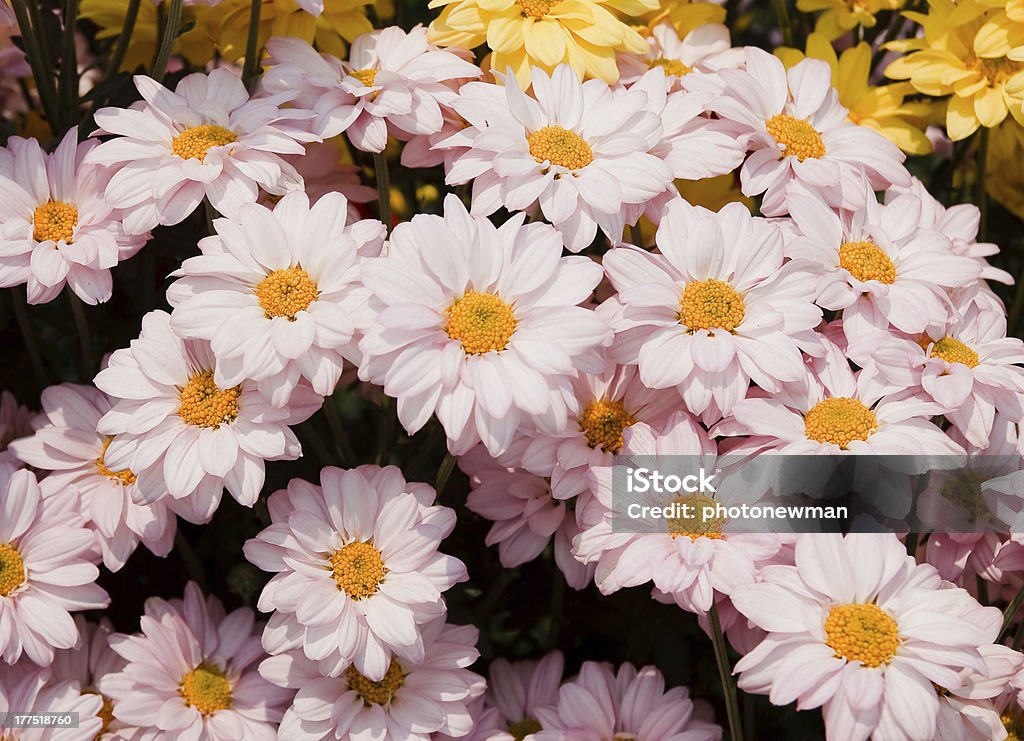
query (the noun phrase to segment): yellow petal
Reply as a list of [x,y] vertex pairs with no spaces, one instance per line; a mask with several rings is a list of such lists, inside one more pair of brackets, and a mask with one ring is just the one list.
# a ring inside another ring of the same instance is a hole
[[565,32],[559,23],[550,21],[541,20],[524,24],[523,29],[526,51],[528,55],[538,60],[544,65],[552,67],[563,61],[566,54],[566,47]]
[[1007,101],[1001,89],[988,87],[974,97],[974,110],[982,126],[989,128],[996,126],[1006,118],[1008,111]]
[[950,99],[947,111],[946,124],[947,132],[951,140],[958,141],[965,139],[977,130],[980,123],[975,113],[972,98],[962,98],[954,96]]

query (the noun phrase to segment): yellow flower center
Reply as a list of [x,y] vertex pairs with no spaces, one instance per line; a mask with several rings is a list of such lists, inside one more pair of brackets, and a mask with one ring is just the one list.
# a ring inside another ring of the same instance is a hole
[[191,376],[185,387],[181,389],[178,414],[186,424],[199,427],[216,428],[221,424],[233,421],[239,413],[239,397],[242,389],[238,385],[228,389],[219,389],[215,383],[212,371],[202,371]]
[[837,397],[823,400],[814,406],[805,416],[805,430],[807,438],[823,443],[832,443],[845,450],[850,443],[855,440],[866,441],[871,434],[877,431],[877,421],[874,413],[858,400],[846,397]]
[[970,522],[987,521],[992,520],[992,514],[984,498],[982,486],[990,477],[975,471],[966,470],[953,475],[943,484],[942,497],[966,510]]
[[237,141],[237,136],[232,131],[217,125],[201,125],[194,127],[188,128],[173,139],[171,146],[172,152],[183,159],[193,158],[203,162],[210,148],[216,146],[224,146]]
[[11,544],[0,544],[0,597],[6,597],[24,584],[26,577],[24,562],[18,550]]
[[356,542],[345,546],[331,554],[329,560],[335,581],[339,590],[344,592],[353,599],[358,600],[376,593],[388,570],[384,565],[380,551],[370,542]]
[[106,451],[113,439],[112,437],[107,437],[104,442],[103,449],[100,456],[96,459],[95,463],[100,474],[107,477],[118,480],[126,486],[135,484],[136,480],[136,475],[129,469],[114,471],[110,470],[105,464],[105,455]]
[[471,290],[446,310],[446,323],[445,330],[449,338],[460,341],[466,354],[482,354],[491,351],[503,351],[516,330],[517,324],[512,306],[504,302],[495,294],[482,293]]
[[959,340],[950,336],[945,336],[933,344],[929,357],[944,359],[947,363],[961,363],[970,368],[976,367],[979,363],[979,357],[977,352]]
[[62,240],[68,244],[72,244],[74,231],[78,221],[78,211],[76,207],[64,202],[51,200],[39,206],[35,209],[33,218],[34,224],[33,238],[39,242],[51,241],[58,242]]
[[388,704],[403,684],[405,676],[401,664],[393,657],[385,675],[381,680],[375,682],[370,680],[363,675],[352,665],[347,668],[344,675],[350,690],[354,691],[363,701],[366,706]]
[[701,537],[705,537],[713,539],[723,539],[722,529],[726,523],[726,519],[714,517],[704,519],[704,507],[715,507],[715,501],[708,497],[698,494],[679,496],[672,501],[680,506],[678,517],[667,518],[669,533],[672,538],[683,536],[688,537],[694,541]]
[[880,248],[870,241],[845,242],[839,248],[840,267],[847,270],[854,278],[863,282],[873,280],[886,284],[893,284],[896,279],[896,268],[890,257]]
[[587,404],[579,418],[579,424],[591,448],[601,448],[607,452],[615,454],[621,450],[623,443],[623,430],[636,422],[635,418],[627,412],[621,401],[606,399],[598,399]]
[[318,285],[301,267],[292,267],[287,269],[276,270],[267,275],[255,288],[255,293],[267,319],[278,317],[285,317],[294,322],[296,314],[307,309],[319,296]]
[[999,717],[1008,734],[1007,741],[1024,741],[1024,717],[1018,712],[1011,709],[1007,712]]
[[826,644],[835,651],[836,656],[851,661],[861,661],[865,667],[875,668],[891,661],[900,643],[897,622],[875,604],[859,603],[833,606],[825,620]]
[[732,332],[743,322],[745,315],[745,304],[740,294],[727,283],[714,278],[701,281],[694,281],[685,286],[680,300],[679,323],[687,327],[690,332],[719,329]]
[[767,131],[784,148],[783,156],[795,156],[801,162],[808,158],[821,158],[827,153],[820,133],[816,130],[806,121],[787,114],[776,114],[766,122]]
[[99,695],[102,702],[101,709],[96,713],[102,722],[101,728],[94,738],[97,741],[108,732],[110,727],[114,720],[113,707],[113,701],[105,695],[92,688],[88,688],[81,691],[81,695]]
[[375,78],[378,72],[378,69],[363,69],[361,70],[356,70],[348,73],[353,77],[360,81],[364,86],[369,87],[374,86]]
[[1005,57],[991,58],[979,58],[972,55],[965,60],[967,67],[980,73],[987,81],[990,86],[1002,86],[1023,68],[1024,64]]
[[528,735],[542,731],[544,729],[537,720],[527,717],[508,726],[507,733],[511,735],[515,741],[522,741]]
[[593,162],[593,152],[588,143],[576,132],[557,126],[547,126],[528,134],[527,139],[530,153],[538,163],[548,162],[574,171],[585,167]]
[[688,66],[680,60],[676,59],[672,59],[660,57],[649,62],[649,68],[660,67],[664,70],[666,75],[672,75],[681,77],[692,71],[692,68]]
[[230,683],[223,671],[214,665],[203,663],[188,673],[182,681],[180,692],[188,705],[196,708],[200,713],[207,715],[230,708],[232,701],[232,691]]
[[542,18],[548,14],[553,7],[563,0],[516,0],[517,4],[521,7],[521,16],[537,19]]

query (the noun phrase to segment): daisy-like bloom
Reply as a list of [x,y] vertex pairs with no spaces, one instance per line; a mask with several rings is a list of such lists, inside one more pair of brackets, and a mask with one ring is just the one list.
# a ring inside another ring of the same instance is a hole
[[31,435],[33,431],[33,422],[37,415],[25,406],[19,404],[14,394],[4,389],[0,394],[0,464],[12,464],[16,466],[19,464],[19,458],[10,447],[11,442],[17,439]]
[[90,152],[85,161],[112,169],[105,189],[109,202],[125,211],[124,224],[131,233],[145,231],[159,225],[174,225],[186,219],[206,196],[217,211],[228,216],[243,203],[256,201],[260,188],[278,196],[303,187],[300,175],[280,155],[304,153],[295,122],[308,116],[306,111],[278,108],[296,94],[286,93],[251,99],[242,81],[228,69],[218,68],[207,74],[196,73],[183,78],[173,93],[151,78],[137,74],[133,82],[144,100],[131,109],[105,108],[96,112],[97,135],[116,135]]
[[101,722],[100,729],[87,738],[93,739],[106,738],[105,734],[116,734],[125,725],[113,717],[113,701],[104,691],[108,678],[122,670],[127,662],[110,647],[109,640],[114,631],[110,623],[105,617],[99,624],[87,622],[79,614],[74,617],[82,639],[76,648],[58,651],[53,662],[51,682],[70,682],[79,695],[87,698],[98,696],[101,702],[99,709],[91,714],[87,720],[97,717]]
[[[629,504],[638,500],[613,493],[613,465],[593,467],[589,473],[593,496],[577,514],[582,531],[574,543],[574,554],[582,563],[597,563],[595,582],[603,594],[651,582],[654,587],[684,609],[700,614],[710,609],[716,592],[729,595],[738,585],[754,581],[758,564],[769,561],[778,553],[782,541],[776,534],[724,533],[725,522],[678,518],[667,522],[667,529],[639,528],[632,531],[622,527]],[[684,412],[672,416],[660,430],[640,422],[626,430],[621,456],[684,456],[709,471],[715,469],[716,447],[704,430]],[[678,504],[699,507],[714,503],[707,494],[684,494],[675,500]],[[665,505],[664,501],[645,501],[646,505]]]
[[126,727],[120,732],[130,737],[133,732],[145,737],[184,740],[234,741],[241,738],[271,741],[277,737],[277,726],[294,693],[266,681],[257,671],[257,663],[266,657],[260,645],[260,628],[249,608],[240,608],[228,614],[213,595],[205,599],[196,584],[189,581],[182,600],[148,599],[138,635],[113,634],[109,639],[110,647],[127,662],[121,672],[105,677],[103,690],[112,700],[114,717]]
[[155,310],[143,317],[140,337],[111,355],[108,366],[95,377],[95,385],[112,399],[115,405],[98,421],[97,432],[114,438],[104,452],[104,465],[111,471],[131,471],[136,479],[133,494],[137,502],[150,504],[169,494],[169,505],[176,513],[192,522],[207,522],[216,510],[225,487],[241,504],[251,507],[258,497],[265,478],[264,460],[294,460],[302,454],[299,442],[288,426],[304,421],[320,407],[323,399],[304,384],[295,388],[287,408],[275,408],[250,380],[230,387],[219,387],[214,380],[215,358],[208,342],[183,340],[171,330],[169,314]]
[[597,79],[581,84],[568,66],[561,65],[549,76],[538,68],[533,77],[533,99],[513,85],[505,85],[503,105],[482,105],[478,96],[460,98],[453,106],[470,126],[437,146],[460,146],[469,149],[451,166],[445,181],[451,185],[473,181],[473,214],[489,215],[502,206],[512,211],[531,209],[538,204],[545,218],[557,228],[570,250],[577,253],[592,243],[599,225],[610,240],[619,241],[623,227],[622,206],[645,203],[667,189],[673,177],[667,165],[649,151],[659,142],[662,127],[657,115],[645,109],[646,95],[639,91],[613,90]]
[[620,54],[618,61],[622,84],[631,84],[641,77],[650,69],[658,67],[663,69],[670,86],[686,86],[686,76],[692,73],[711,73],[720,69],[740,67],[744,62],[743,48],[732,48],[728,26],[721,24],[708,24],[697,27],[681,38],[671,21],[664,20],[652,27],[646,39],[649,49],[644,54]]
[[0,656],[10,665],[23,656],[40,666],[50,666],[55,650],[73,648],[79,642],[79,632],[69,612],[104,608],[110,603],[107,593],[94,583],[99,574],[93,549],[93,533],[82,525],[74,490],[60,491],[43,499],[34,474],[25,470],[15,471],[6,481],[0,481],[0,648]]
[[93,142],[78,145],[77,126],[65,135],[53,154],[46,154],[35,139],[12,138],[8,145],[11,156],[11,171],[0,175],[0,287],[26,284],[28,303],[33,304],[49,302],[67,285],[84,303],[93,304],[109,300],[112,290],[111,267],[136,253],[150,237],[146,233],[127,234],[121,223],[121,217],[105,196],[106,176],[101,168],[87,165],[85,161],[97,145]]
[[285,196],[272,210],[257,204],[244,204],[232,219],[214,220],[216,234],[200,241],[201,255],[186,259],[173,275],[179,278],[166,292],[173,309],[171,325],[176,334],[187,339],[207,340],[217,361],[213,379],[219,388],[233,387],[250,378],[276,406],[285,406],[298,384],[305,378],[317,393],[328,397],[333,391],[342,372],[343,358],[357,361],[355,332],[373,319],[365,307],[369,294],[358,282],[360,258],[379,256],[385,235],[384,225],[374,219],[347,224],[348,201],[339,192],[326,195],[311,207],[306,194],[296,191]]
[[298,651],[266,659],[260,666],[260,674],[276,684],[298,690],[293,703],[286,713],[280,728],[280,737],[300,741],[326,739],[401,739],[405,741],[430,741],[435,733],[455,737],[467,736],[474,722],[467,706],[486,689],[483,678],[467,669],[478,659],[476,627],[445,624],[441,616],[423,627],[423,656],[418,660],[392,658],[383,677],[376,681],[365,676],[354,664],[342,665],[343,671],[336,677],[323,677],[315,664]]
[[890,325],[903,332],[918,333],[949,320],[954,310],[947,291],[974,283],[982,272],[978,260],[955,254],[950,239],[937,230],[919,227],[922,201],[910,192],[905,192],[881,206],[871,195],[862,208],[838,214],[813,193],[799,186],[790,191],[789,208],[800,235],[787,243],[785,250],[788,257],[814,265],[820,272],[816,292],[816,303],[828,310],[843,310],[844,328],[851,342],[855,340],[851,327],[863,323],[885,330]]
[[314,112],[313,131],[322,138],[329,138],[344,131],[354,146],[364,151],[383,152],[390,133],[400,138],[433,134],[441,130],[443,123],[442,106],[450,105],[458,93],[447,81],[480,77],[480,69],[452,52],[441,50],[427,42],[427,30],[420,25],[408,32],[396,26],[361,35],[353,43],[346,62],[327,54],[319,54],[308,44],[293,38],[276,38],[268,42],[269,67],[262,81],[263,88],[275,93],[300,92],[296,103]]
[[[0,663],[0,738],[16,741],[92,741],[99,738],[104,731],[104,722],[101,716],[103,705],[101,697],[95,694],[80,694],[74,682],[52,678],[50,668],[38,667],[26,661],[10,666]],[[65,727],[47,729],[29,729],[13,726],[17,715],[54,713],[58,708],[60,713],[75,712],[80,720],[75,728]]]
[[830,42],[856,28],[874,28],[877,22],[876,14],[885,11],[897,11],[903,4],[904,0],[797,0],[796,6],[799,11],[809,13],[824,11],[816,20],[815,33],[823,35]]
[[296,478],[270,498],[268,505],[273,524],[245,544],[246,558],[260,568],[275,574],[260,596],[259,610],[274,613],[264,634],[264,647],[273,655],[300,648],[310,660],[319,662],[323,673],[337,676],[350,664],[373,682],[384,681],[394,661],[418,663],[424,659],[423,625],[446,611],[442,593],[467,577],[464,563],[437,551],[440,543],[455,527],[455,511],[434,505],[435,490],[425,484],[406,482],[397,467],[362,466],[351,471],[328,467],[321,470],[319,487]]
[[43,484],[45,490],[67,488],[75,490],[80,498],[79,506],[89,528],[94,531],[104,564],[111,571],[120,570],[141,541],[156,555],[164,558],[172,549],[177,521],[164,502],[137,505],[132,496],[137,476],[130,470],[112,470],[105,464],[105,454],[112,438],[96,431],[99,420],[111,407],[111,401],[104,393],[89,385],[62,384],[45,389],[42,394],[43,416],[34,435],[14,442],[12,449],[22,461],[38,469],[50,472]]
[[[802,182],[822,194],[831,206],[853,208],[863,205],[867,186],[872,190],[884,190],[894,185],[909,185],[910,176],[902,164],[906,156],[897,147],[875,131],[852,123],[830,84],[831,74],[828,65],[820,60],[805,59],[787,71],[779,59],[756,47],[746,47],[746,70],[724,69],[716,75],[726,85],[710,84],[711,92],[722,92],[711,101],[711,109],[729,122],[735,135],[744,139],[750,155],[741,168],[742,191],[747,195],[764,194],[760,212],[768,216],[785,215],[788,186],[793,182]],[[692,84],[696,86],[705,78],[695,78]]]
[[443,7],[441,14],[430,25],[430,40],[438,45],[474,48],[486,42],[492,52],[489,57],[491,68],[500,73],[511,67],[520,87],[525,90],[538,78],[530,69],[538,67],[550,74],[560,64],[569,65],[577,78],[594,77],[611,84],[620,79],[615,52],[644,53],[648,46],[639,34],[616,16],[617,11],[634,17],[659,8],[658,0],[430,0],[429,8]]
[[997,608],[983,608],[963,590],[943,582],[929,564],[918,565],[895,536],[887,534],[855,534],[847,536],[820,533],[801,536],[797,542],[794,566],[775,565],[762,568],[759,582],[742,587],[733,594],[733,602],[741,613],[768,633],[763,642],[738,662],[739,688],[749,692],[768,695],[773,704],[786,705],[796,700],[799,711],[822,707],[828,738],[849,741],[935,738],[941,694],[963,691],[968,673],[986,673],[982,647],[991,645],[992,635],[978,615],[993,613],[1000,620]]
[[692,413],[702,416],[708,424],[729,413],[735,403],[744,397],[751,380],[773,394],[783,383],[797,381],[805,374],[800,348],[814,349],[818,343],[813,330],[821,320],[821,311],[812,303],[815,276],[797,262],[783,263],[783,234],[776,224],[752,216],[742,204],[729,204],[716,214],[678,200],[670,204],[656,235],[660,255],[630,245],[607,252],[603,264],[623,306],[611,320],[617,339],[609,355],[622,364],[639,364],[640,379],[650,388],[677,388]]
[[398,417],[411,435],[421,428],[435,411],[447,434],[449,451],[461,455],[481,441],[493,456],[506,451],[525,417],[544,414],[557,404],[579,413],[569,382],[574,371],[597,371],[601,365],[598,349],[611,343],[611,332],[602,316],[582,306],[602,278],[599,265],[585,257],[561,257],[562,241],[550,226],[538,223],[525,225],[522,213],[497,228],[486,218],[470,216],[457,198],[449,195],[444,202],[444,216],[418,215],[394,229],[386,257],[368,261],[362,267],[362,282],[373,292],[376,317],[359,346],[363,356],[359,378],[383,385],[386,394],[398,399]]
[[554,708],[558,702],[558,694],[564,672],[564,658],[560,652],[554,651],[537,660],[510,662],[501,657],[494,659],[490,665],[488,686],[480,708],[474,715],[474,727],[466,741],[534,741],[537,737],[533,735],[543,730],[537,718],[537,709],[543,707]]
[[953,141],[965,139],[980,127],[990,128],[999,125],[1011,113],[1020,122],[1024,123],[1024,113],[1021,109],[1024,101],[1024,19],[1012,20],[1003,8],[989,7],[974,0],[929,0],[928,14],[919,19],[924,31],[923,35],[914,38],[889,42],[886,47],[908,53],[889,64],[884,73],[893,79],[908,79],[917,91],[932,96],[949,96],[946,118],[947,133]]
[[531,741],[560,741],[564,739],[595,741],[599,739],[634,739],[638,741],[662,741],[666,739],[683,739],[695,741],[720,741],[723,729],[714,723],[712,708],[705,703],[692,701],[687,687],[676,687],[666,690],[664,677],[653,665],[638,669],[627,662],[614,671],[609,664],[588,661],[583,663],[578,676],[562,685],[559,691],[557,706],[536,707],[537,720],[542,729],[530,736]]

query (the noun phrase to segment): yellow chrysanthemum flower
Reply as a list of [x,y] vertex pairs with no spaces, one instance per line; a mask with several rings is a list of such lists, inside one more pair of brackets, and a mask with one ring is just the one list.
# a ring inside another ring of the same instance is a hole
[[550,72],[559,64],[569,64],[580,78],[591,77],[614,83],[619,77],[615,54],[619,52],[643,53],[648,46],[639,33],[621,20],[614,11],[637,17],[659,8],[658,0],[430,0],[429,8],[443,7],[441,14],[429,26],[429,40],[437,45],[473,48],[485,43],[491,50],[490,67],[500,73],[511,67],[521,88],[529,88],[532,65]]
[[991,134],[988,152],[986,171],[986,188],[989,195],[1018,217],[1024,220],[1024,170],[1019,166],[1024,159],[1024,128],[1010,121],[994,129]]
[[[819,33],[808,36],[806,56],[826,61],[832,69],[832,85],[836,88],[841,104],[849,110],[848,118],[855,123],[875,130],[908,153],[920,155],[931,151],[931,143],[922,129],[932,109],[932,103],[907,101],[906,97],[916,92],[910,83],[897,83],[881,86],[871,86],[870,81],[872,51],[870,45],[864,42],[845,50],[838,57],[831,43]],[[805,55],[798,50],[784,47],[776,50],[776,54],[788,68],[803,59]]]
[[816,21],[815,32],[824,36],[829,40],[834,40],[859,26],[870,28],[874,27],[877,21],[876,16],[879,12],[898,10],[903,4],[903,0],[797,0],[796,6],[798,10],[808,13],[824,11]]
[[724,23],[726,16],[726,10],[723,6],[710,2],[691,2],[687,0],[679,0],[671,2],[666,2],[662,8],[644,16],[646,22],[649,29],[654,27],[664,20],[670,20],[680,38],[685,38],[689,32],[702,25]]
[[1009,112],[1024,123],[1024,24],[1010,19],[1005,9],[972,0],[929,0],[930,7],[927,15],[908,12],[907,16],[920,23],[925,31],[923,37],[890,42],[886,47],[910,53],[890,63],[885,74],[893,79],[908,79],[916,90],[936,97],[951,95],[947,108],[946,127],[951,140],[961,140],[969,136],[981,126],[992,128],[1002,123]]

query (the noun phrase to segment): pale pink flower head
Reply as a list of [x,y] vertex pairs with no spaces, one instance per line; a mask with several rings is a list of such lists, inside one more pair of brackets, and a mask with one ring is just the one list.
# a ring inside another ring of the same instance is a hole
[[301,446],[289,426],[308,419],[322,404],[322,398],[305,384],[295,387],[288,408],[275,408],[248,378],[235,386],[221,387],[214,381],[215,358],[208,341],[180,339],[171,329],[169,314],[156,310],[143,317],[140,337],[111,355],[108,366],[97,375],[94,383],[115,402],[99,421],[97,431],[114,438],[104,453],[105,466],[114,471],[130,470],[136,478],[133,496],[141,503],[151,503],[169,495],[169,507],[191,522],[209,522],[225,488],[244,506],[253,506],[265,481],[265,460],[293,460],[301,456]]
[[386,394],[398,398],[398,417],[410,435],[421,428],[435,411],[446,431],[451,452],[459,456],[481,441],[494,456],[508,449],[516,432],[533,415],[543,415],[556,404],[578,413],[570,385],[573,372],[600,369],[599,348],[610,343],[612,335],[605,321],[593,310],[582,307],[601,278],[600,266],[585,257],[561,257],[562,241],[552,227],[538,223],[523,225],[524,215],[515,216],[497,229],[487,218],[471,216],[455,196],[446,197],[443,216],[419,215],[395,228],[390,239],[387,256],[364,263],[361,272],[363,283],[373,294],[374,321],[361,342],[360,378],[383,385]]
[[[362,219],[359,206],[377,199],[377,192],[375,188],[363,184],[358,166],[344,163],[342,147],[346,145],[339,138],[306,144],[304,154],[285,158],[296,168],[303,179],[306,193],[312,203],[316,203],[320,198],[333,192],[339,193],[347,199],[348,221],[352,223]],[[275,196],[264,195],[259,201],[265,205],[272,206],[280,199]]]
[[242,81],[228,69],[215,69],[208,74],[198,73],[187,75],[172,92],[151,78],[139,74],[133,79],[143,101],[129,109],[105,108],[96,112],[97,135],[115,135],[90,153],[85,161],[110,167],[106,191],[109,202],[125,211],[125,227],[131,232],[145,231],[159,225],[174,225],[186,219],[206,197],[217,211],[228,216],[243,203],[256,201],[261,188],[274,196],[302,188],[302,181],[295,169],[280,156],[303,154],[302,135],[295,123],[309,117],[305,111],[279,108],[296,94],[286,93],[251,99]]
[[340,193],[327,194],[311,207],[309,197],[299,191],[284,196],[272,210],[258,204],[243,204],[232,218],[214,220],[215,234],[200,241],[201,255],[186,259],[174,274],[179,278],[166,292],[172,307],[171,328],[182,338],[207,340],[217,361],[213,379],[220,388],[232,387],[250,378],[276,406],[285,406],[299,383],[306,380],[319,395],[330,396],[339,380],[344,359],[357,362],[357,331],[369,324],[373,316],[364,308],[369,294],[359,283],[359,265],[364,257],[379,256],[385,236],[384,225],[374,219],[347,224],[347,201]]
[[[23,661],[11,666],[0,663],[0,738],[22,741],[90,741],[99,738],[104,729],[104,721],[100,715],[103,708],[103,701],[99,694],[82,694],[74,681],[55,677],[50,668],[36,666],[30,662]],[[23,714],[44,714],[56,712],[62,713],[73,712],[78,714],[79,722],[76,728],[63,727],[46,729],[36,728],[14,727],[15,716]]]
[[798,261],[784,264],[782,231],[772,222],[752,216],[743,204],[729,204],[717,213],[676,200],[666,212],[656,236],[660,255],[632,246],[611,249],[604,257],[604,267],[623,307],[611,321],[617,337],[609,355],[619,363],[639,365],[640,380],[651,388],[676,388],[693,414],[701,415],[708,424],[727,414],[746,395],[750,380],[771,394],[781,390],[783,384],[799,380],[804,374],[801,349],[814,350],[819,344],[813,329],[821,322],[821,312],[813,302],[814,274]]
[[441,616],[423,627],[424,652],[419,660],[392,658],[382,679],[374,682],[362,674],[354,664],[343,665],[343,672],[335,677],[322,677],[317,666],[298,650],[266,659],[260,667],[261,674],[275,684],[299,690],[281,723],[280,737],[291,739],[399,739],[405,741],[431,741],[436,733],[449,737],[465,737],[470,731],[474,722],[469,707],[485,690],[485,680],[468,669],[477,659],[478,628],[446,624]]
[[770,217],[788,213],[788,191],[791,184],[798,181],[819,192],[832,207],[854,208],[864,205],[865,192],[910,185],[910,175],[902,164],[906,155],[876,131],[850,122],[831,83],[831,70],[826,62],[806,58],[787,71],[780,59],[757,47],[745,47],[746,69],[723,69],[714,76],[695,78],[692,86],[718,93],[710,108],[731,124],[732,133],[745,139],[749,155],[740,172],[743,193],[749,197],[764,193],[760,211]]
[[657,741],[676,738],[697,741],[719,741],[722,737],[722,728],[712,722],[713,715],[709,704],[692,701],[687,687],[676,687],[666,690],[664,677],[654,666],[646,666],[638,670],[630,663],[622,664],[616,671],[608,664],[588,661],[583,663],[578,676],[562,685],[559,691],[557,707],[537,707],[538,720],[543,729],[529,737],[533,741],[601,741],[615,738]]
[[63,384],[46,388],[42,394],[43,418],[34,435],[17,441],[10,446],[21,460],[38,469],[50,472],[43,483],[44,490],[68,488],[77,492],[82,513],[89,528],[95,532],[97,544],[106,567],[112,571],[120,570],[141,541],[155,554],[164,557],[172,548],[177,520],[164,501],[138,505],[132,498],[137,476],[130,470],[113,470],[107,467],[104,456],[112,438],[96,431],[99,420],[111,407],[111,401],[104,393],[89,385]]
[[83,526],[74,491],[63,491],[43,498],[33,473],[21,469],[0,483],[0,648],[0,655],[6,663],[13,664],[23,656],[42,667],[52,664],[55,649],[74,648],[80,638],[78,629],[69,612],[104,608],[110,603],[107,593],[94,583],[99,574],[93,549],[93,533]]
[[102,690],[112,698],[115,718],[127,727],[121,732],[130,737],[133,732],[149,738],[207,739],[211,741],[266,740],[276,739],[277,725],[294,694],[261,678],[256,664],[266,656],[260,645],[259,630],[252,611],[242,607],[228,614],[214,596],[204,598],[195,582],[188,583],[183,599],[166,600],[154,597],[147,600],[138,635],[114,634],[109,640],[111,648],[127,662],[122,671],[105,677]]
[[424,659],[423,625],[446,611],[442,593],[468,576],[460,560],[437,552],[441,541],[455,525],[455,511],[434,504],[435,491],[427,484],[407,483],[397,467],[364,466],[349,471],[330,467],[321,470],[319,486],[294,478],[286,489],[272,495],[268,504],[273,524],[245,544],[245,557],[261,569],[275,574],[260,596],[259,610],[273,613],[264,635],[264,647],[273,655],[300,648],[311,661],[319,662],[322,673],[337,676],[350,664],[372,681],[380,681],[387,675],[391,661],[418,662]]
[[721,69],[742,67],[745,61],[743,47],[732,48],[729,28],[722,24],[703,24],[689,31],[684,38],[680,38],[676,29],[670,20],[663,20],[651,28],[645,39],[648,45],[648,51],[642,54],[619,53],[618,58],[621,83],[628,85],[634,83],[650,69],[663,68],[669,86],[686,88],[690,75],[697,76],[715,72]]
[[33,423],[38,416],[27,407],[19,404],[15,396],[10,391],[4,390],[0,394],[0,464],[12,464],[17,467],[20,463],[18,457],[9,446],[13,441],[33,434]]
[[624,229],[624,206],[642,205],[664,191],[673,179],[669,167],[650,151],[661,137],[661,122],[656,114],[646,109],[647,98],[643,92],[611,88],[601,80],[580,81],[569,65],[559,65],[550,76],[540,68],[533,68],[533,97],[528,96],[515,85],[506,85],[502,102],[471,91],[486,83],[467,83],[453,107],[470,125],[437,146],[467,148],[447,172],[446,182],[451,185],[473,182],[472,212],[486,217],[503,206],[511,211],[531,210],[538,206],[545,219],[554,225],[571,251],[579,252],[593,243],[599,225],[607,237],[617,243]]
[[942,691],[963,692],[971,674],[984,674],[986,670],[982,649],[992,643],[991,621],[1000,622],[999,610],[980,606],[967,592],[943,582],[931,566],[916,564],[896,537],[888,534],[805,534],[797,541],[795,566],[768,566],[761,570],[760,581],[737,590],[732,596],[736,608],[768,633],[764,640],[736,664],[739,687],[748,692],[768,695],[774,705],[787,705],[796,701],[798,711],[822,707],[828,738],[850,741],[935,738]]
[[78,127],[72,127],[52,154],[45,153],[36,140],[13,137],[7,145],[12,158],[10,173],[0,173],[0,286],[8,287],[25,284],[29,304],[50,302],[66,285],[85,303],[94,304],[108,300],[112,292],[111,268],[136,253],[149,238],[148,234],[127,234],[121,222],[121,215],[113,209],[105,193],[107,177],[101,168],[84,163],[89,153],[97,147],[95,142],[78,144]]

